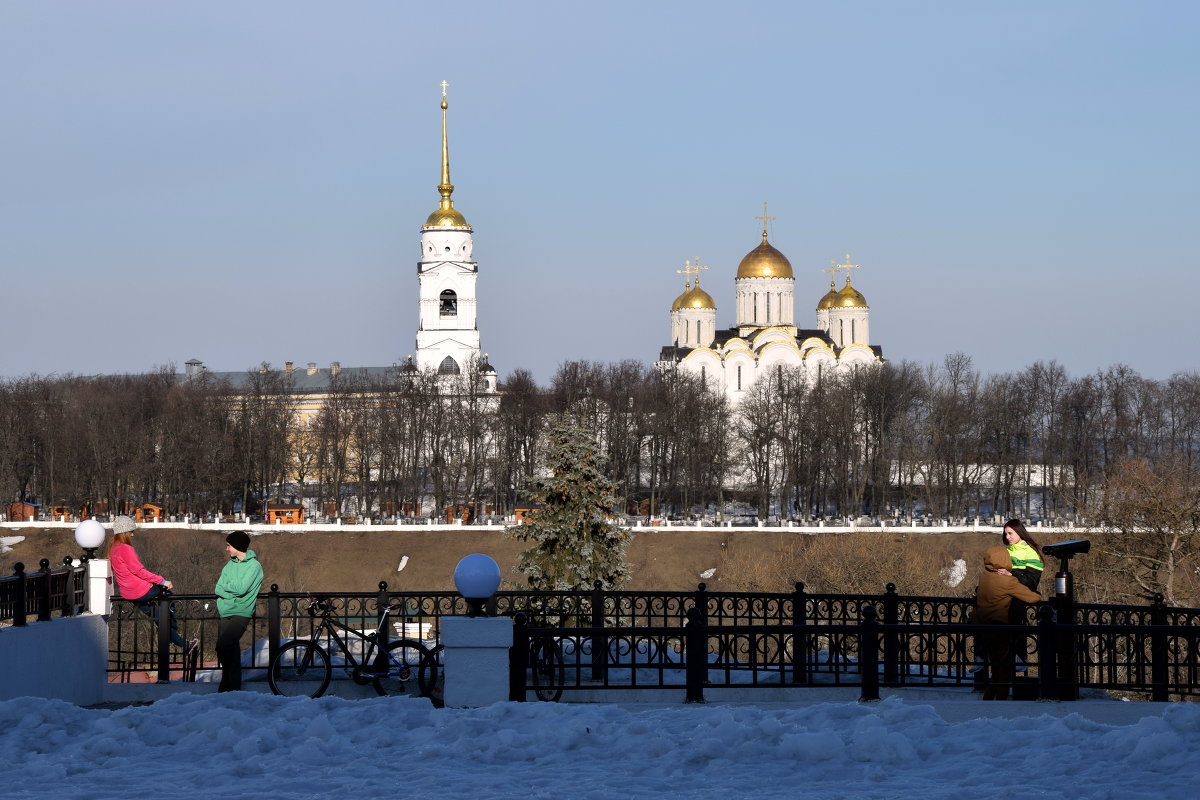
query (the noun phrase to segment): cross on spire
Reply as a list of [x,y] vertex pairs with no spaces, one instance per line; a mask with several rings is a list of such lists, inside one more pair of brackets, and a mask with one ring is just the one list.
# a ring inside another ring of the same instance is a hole
[[763,233],[764,239],[767,235],[767,221],[775,221],[775,217],[768,216],[768,204],[765,200],[763,203],[763,214],[760,216],[756,216],[755,219],[763,221]]
[[696,275],[696,286],[699,286],[699,271],[710,269],[709,267],[700,264],[700,258],[696,256],[694,266],[690,259],[685,261],[685,265],[683,269],[676,270],[678,274],[685,274],[685,291],[690,285],[690,276]]
[[851,256],[847,253],[845,256],[845,263],[843,264],[834,265],[834,270],[844,270],[847,274],[847,281],[849,284],[850,278],[850,270],[860,268],[861,265],[851,263]]
[[448,81],[443,80],[440,84],[442,91],[442,95],[445,100],[447,94]]

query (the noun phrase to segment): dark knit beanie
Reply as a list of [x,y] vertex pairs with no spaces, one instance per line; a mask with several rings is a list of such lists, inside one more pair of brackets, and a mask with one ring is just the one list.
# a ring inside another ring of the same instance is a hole
[[226,540],[229,545],[233,546],[235,550],[243,553],[248,551],[250,546],[250,537],[245,531],[234,531],[227,536]]

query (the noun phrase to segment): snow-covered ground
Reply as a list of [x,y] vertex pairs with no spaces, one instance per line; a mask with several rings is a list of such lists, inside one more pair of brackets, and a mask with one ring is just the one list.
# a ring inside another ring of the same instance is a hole
[[247,691],[228,694],[177,694],[149,706],[86,710],[63,702],[28,698],[0,702],[0,762],[5,765],[3,796],[10,798],[473,798],[688,798],[694,800],[744,798],[1114,798],[1193,798],[1200,769],[1200,704],[1064,703],[1060,704],[959,702],[945,708],[895,697],[877,703],[821,702],[769,705],[577,705],[546,703],[503,703],[477,709],[436,709],[422,699],[281,698]]

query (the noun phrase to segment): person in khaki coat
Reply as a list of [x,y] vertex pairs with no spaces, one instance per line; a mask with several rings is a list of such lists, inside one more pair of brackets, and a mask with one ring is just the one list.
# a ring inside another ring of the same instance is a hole
[[[1014,599],[1030,603],[1041,602],[1041,596],[1025,587],[1011,572],[1012,564],[1007,548],[1001,544],[988,549],[985,555],[984,570],[980,578],[975,609],[975,623],[1003,625],[1008,623],[1010,606]],[[991,667],[991,676],[983,694],[983,700],[1007,700],[1013,677],[1013,666],[1011,656],[1011,637],[1008,633],[998,632],[976,637],[977,646],[986,651]]]

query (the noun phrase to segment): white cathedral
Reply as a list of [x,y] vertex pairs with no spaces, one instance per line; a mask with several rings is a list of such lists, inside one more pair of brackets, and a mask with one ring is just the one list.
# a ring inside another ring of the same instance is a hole
[[847,273],[844,287],[839,290],[833,278],[828,291],[816,305],[816,326],[812,330],[796,327],[794,309],[795,276],[789,260],[769,242],[764,208],[762,242],[741,260],[735,277],[735,321],[732,329],[717,329],[717,309],[712,297],[700,285],[700,271],[708,268],[688,261],[680,272],[685,273],[685,288],[670,307],[671,344],[662,348],[658,364],[660,370],[678,369],[697,376],[735,403],[741,400],[759,378],[780,367],[803,367],[811,378],[826,370],[847,370],[858,364],[882,364],[882,349],[869,343],[869,307],[863,294],[853,287],[848,272],[858,266],[847,262],[826,271]]

